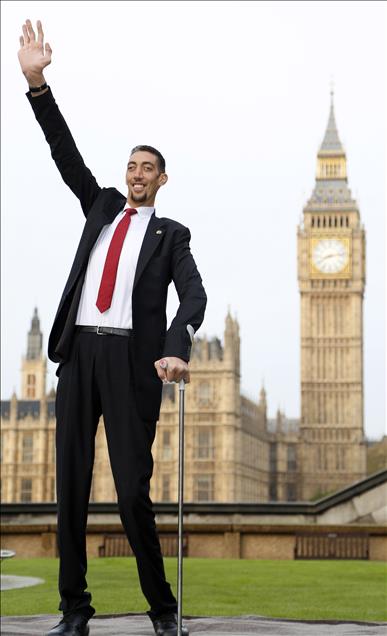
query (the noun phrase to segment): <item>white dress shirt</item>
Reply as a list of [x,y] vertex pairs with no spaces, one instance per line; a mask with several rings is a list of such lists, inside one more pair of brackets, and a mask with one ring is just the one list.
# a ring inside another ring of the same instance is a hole
[[90,254],[82,290],[75,324],[82,325],[105,326],[124,328],[132,328],[132,291],[137,263],[141,247],[149,221],[155,209],[154,207],[136,207],[138,213],[133,215],[126,235],[123,244],[119,260],[116,279],[110,308],[101,313],[96,304],[99,289],[108,249],[116,227],[124,216],[124,210],[129,207],[126,203],[124,208],[115,218],[112,223],[103,226],[96,242],[92,249]]

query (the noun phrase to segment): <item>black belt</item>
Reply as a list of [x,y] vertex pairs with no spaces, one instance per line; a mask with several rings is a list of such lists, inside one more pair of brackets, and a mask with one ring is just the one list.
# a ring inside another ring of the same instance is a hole
[[106,326],[92,326],[76,325],[76,330],[79,331],[94,332],[98,335],[111,335],[130,336],[132,333],[132,329],[118,328]]

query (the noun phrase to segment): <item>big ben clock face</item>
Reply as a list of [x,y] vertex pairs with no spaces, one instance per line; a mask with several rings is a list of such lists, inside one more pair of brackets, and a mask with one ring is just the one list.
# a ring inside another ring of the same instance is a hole
[[333,237],[312,238],[311,249],[311,265],[312,275],[338,276],[348,276],[350,273],[350,253],[349,238],[345,237],[337,238]]

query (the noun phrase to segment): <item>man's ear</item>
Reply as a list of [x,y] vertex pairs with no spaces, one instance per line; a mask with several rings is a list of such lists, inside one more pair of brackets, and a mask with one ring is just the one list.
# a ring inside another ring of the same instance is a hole
[[168,175],[166,173],[162,173],[160,176],[159,181],[159,185],[161,186],[166,184],[168,180]]

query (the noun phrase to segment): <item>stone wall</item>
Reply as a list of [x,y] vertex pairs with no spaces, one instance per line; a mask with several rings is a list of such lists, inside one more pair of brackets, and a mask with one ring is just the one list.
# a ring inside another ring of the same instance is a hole
[[[357,534],[361,532],[368,533],[370,540],[370,560],[387,561],[387,526],[350,525],[344,526],[286,525],[207,524],[184,524],[184,531],[188,536],[188,558],[229,558],[294,560],[296,534],[301,532],[318,533]],[[56,524],[11,524],[2,526],[2,548],[14,550],[18,558],[47,557],[57,557],[56,540]],[[120,524],[90,524],[87,530],[87,549],[89,558],[98,557],[99,547],[103,545],[105,535],[124,532]],[[159,534],[177,532],[176,524],[157,523]]]

